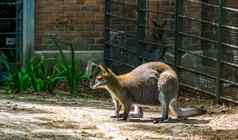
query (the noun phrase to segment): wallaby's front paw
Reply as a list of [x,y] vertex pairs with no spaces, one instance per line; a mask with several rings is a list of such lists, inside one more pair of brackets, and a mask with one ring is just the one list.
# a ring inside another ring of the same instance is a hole
[[120,120],[124,121],[127,121],[127,118],[124,117]]
[[120,118],[116,115],[111,115],[110,118]]
[[123,113],[122,120],[125,121],[126,121],[128,117],[128,115],[124,115]]
[[164,119],[166,120],[160,120],[159,123],[169,123],[169,119]]
[[121,117],[119,118],[115,118],[116,121],[127,121],[127,117]]
[[130,113],[129,116],[129,117],[134,118],[143,118],[143,114],[134,113]]
[[161,123],[168,123],[169,122],[169,118],[163,119],[165,118],[162,118],[154,120],[153,121],[154,124]]
[[122,118],[123,116],[123,114],[121,113],[117,115],[111,115],[110,118]]

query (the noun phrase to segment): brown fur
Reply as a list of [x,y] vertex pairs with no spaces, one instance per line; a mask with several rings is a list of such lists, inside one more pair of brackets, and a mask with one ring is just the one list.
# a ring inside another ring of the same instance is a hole
[[[178,108],[176,103],[178,94],[178,80],[176,72],[169,66],[167,64],[159,62],[151,62],[140,65],[136,68],[128,73],[116,76],[110,69],[103,65],[99,65],[101,72],[96,78],[93,88],[105,88],[111,94],[113,101],[115,105],[115,113],[118,118],[119,116],[119,112],[123,107],[123,119],[127,119],[130,108],[132,104],[151,105],[157,105],[161,104],[162,112],[162,116],[161,120],[163,121],[168,119],[168,112],[169,110],[178,117],[184,116],[182,111]],[[189,113],[189,110],[186,110],[188,115],[200,114],[200,112],[195,109],[191,109],[192,114]]]

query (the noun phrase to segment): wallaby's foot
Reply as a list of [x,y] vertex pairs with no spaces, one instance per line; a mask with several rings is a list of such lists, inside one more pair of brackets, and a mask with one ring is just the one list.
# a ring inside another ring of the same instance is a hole
[[168,118],[159,118],[161,119],[157,119],[153,120],[154,125],[155,124],[160,123],[169,123],[170,119]]
[[[135,114],[131,113],[130,112],[129,117],[134,118],[143,118],[143,114]],[[123,114],[121,113],[118,115],[111,115],[110,118],[123,118]]]
[[187,118],[188,117],[180,116],[175,118],[177,120],[186,120]]
[[110,118],[118,118],[118,116],[116,115],[111,115]]
[[134,111],[129,113],[129,117],[134,118],[143,118],[143,108],[139,106],[135,105],[134,106]]
[[121,120],[126,121],[128,117],[126,116],[124,116],[124,118],[123,116]]
[[127,121],[127,118],[120,118],[122,119],[117,119],[120,121]]
[[115,115],[115,114],[110,116],[110,118],[122,118],[123,116],[123,114],[121,113],[117,115]]
[[140,113],[131,113],[130,112],[129,117],[134,118],[143,118],[143,112],[142,114]]
[[[129,116],[131,118],[143,118],[143,114],[134,114],[130,113]],[[123,118],[123,114],[121,113],[118,115],[111,115],[110,118],[124,119]]]
[[110,118],[114,118],[118,121],[126,121],[128,117],[128,115],[126,116],[122,113],[121,113],[117,115],[111,115]]
[[128,119],[128,113],[124,114],[126,113],[122,114],[123,116],[122,115],[122,120],[125,121]]
[[134,112],[129,113],[129,116],[132,118],[143,118],[143,111],[142,107],[135,106],[134,108]]

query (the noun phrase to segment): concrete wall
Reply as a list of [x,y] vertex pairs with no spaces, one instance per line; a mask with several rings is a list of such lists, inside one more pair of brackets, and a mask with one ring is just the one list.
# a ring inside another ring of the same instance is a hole
[[[102,63],[104,58],[103,55],[103,51],[97,50],[99,51],[95,50],[96,51],[90,50],[92,51],[75,51],[75,55],[76,61],[83,65],[84,66],[90,61],[95,62],[93,63],[98,63],[98,64]],[[35,51],[35,55],[42,56],[42,55],[48,58],[53,61],[55,61],[57,57],[57,56],[59,53],[58,51],[52,50],[41,51],[37,50],[39,51]],[[66,50],[64,51],[63,51],[66,57],[66,59],[70,60],[70,55],[71,57],[70,51]]]

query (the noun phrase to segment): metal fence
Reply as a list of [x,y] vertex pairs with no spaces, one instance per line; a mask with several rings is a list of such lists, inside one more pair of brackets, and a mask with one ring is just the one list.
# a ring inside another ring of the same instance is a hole
[[20,36],[23,36],[21,35],[22,31],[22,22],[21,24],[22,18],[22,1],[20,0],[2,0],[0,3],[0,26],[0,52],[7,56],[8,59],[10,63],[19,63],[21,62],[20,57],[20,47],[22,47],[18,44],[22,44],[19,42],[22,40]]
[[231,0],[223,1],[225,0],[106,0],[105,7],[105,60],[106,64],[119,73],[127,71],[146,61],[158,60],[163,61],[173,66],[179,75],[181,86],[215,96],[217,100],[224,99],[238,103],[238,75],[237,71],[238,65],[238,2]]
[[[8,62],[13,65],[17,65],[21,64],[22,44],[22,25],[23,27],[22,20],[23,13],[22,11],[23,7],[22,0],[1,0],[0,3],[0,55],[3,56],[3,54],[8,61]],[[5,73],[4,67],[0,67],[0,79],[1,81],[4,77]]]

